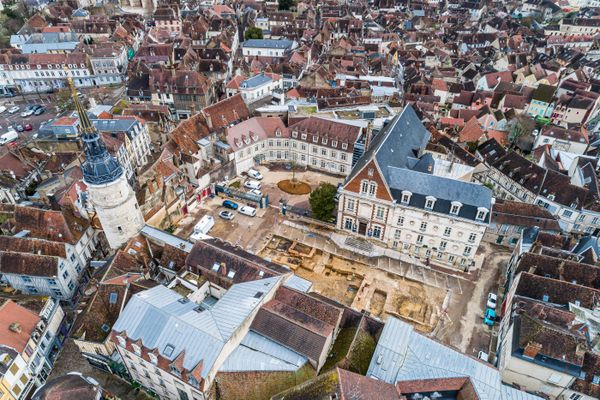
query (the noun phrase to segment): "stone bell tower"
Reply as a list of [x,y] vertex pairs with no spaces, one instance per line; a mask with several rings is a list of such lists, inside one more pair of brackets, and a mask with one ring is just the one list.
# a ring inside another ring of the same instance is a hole
[[109,153],[98,132],[91,122],[77,95],[73,82],[69,78],[75,109],[79,117],[79,136],[82,142],[85,159],[81,167],[84,181],[88,187],[90,200],[96,211],[106,237],[111,248],[116,249],[126,243],[129,239],[138,234],[143,227],[145,222],[133,190],[127,180],[123,169],[118,160]]

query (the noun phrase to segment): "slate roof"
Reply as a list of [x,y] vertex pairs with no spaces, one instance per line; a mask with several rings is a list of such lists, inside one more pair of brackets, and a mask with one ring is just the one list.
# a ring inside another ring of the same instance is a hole
[[[431,135],[420,120],[413,108],[409,105],[390,123],[379,133],[374,137],[369,148],[356,164],[346,181],[350,182],[371,160],[375,160],[394,198],[400,203],[402,196],[402,191],[408,191],[412,193],[409,205],[418,208],[424,208],[426,196],[432,196],[436,198],[433,211],[448,214],[451,208],[451,201],[457,201],[462,203],[458,217],[474,220],[479,207],[491,210],[492,206],[492,194],[489,189],[481,185],[457,180],[432,174],[435,161],[429,153],[423,153],[429,141]],[[483,222],[490,221],[488,212]]]
[[282,39],[278,40],[272,39],[250,39],[243,42],[242,46],[248,48],[268,48],[287,49],[291,48],[294,42],[290,40]]

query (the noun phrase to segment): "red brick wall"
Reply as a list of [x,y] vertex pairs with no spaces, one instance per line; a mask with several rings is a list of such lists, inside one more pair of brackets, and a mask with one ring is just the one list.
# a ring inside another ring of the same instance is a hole
[[[374,181],[377,183],[377,188],[376,197],[383,200],[389,201],[393,200],[391,196],[386,187],[385,183],[378,170],[375,162],[371,160],[351,181],[346,184],[345,189],[353,192],[360,193],[361,180],[365,180]],[[373,175],[370,177],[368,173],[371,168],[373,171]]]

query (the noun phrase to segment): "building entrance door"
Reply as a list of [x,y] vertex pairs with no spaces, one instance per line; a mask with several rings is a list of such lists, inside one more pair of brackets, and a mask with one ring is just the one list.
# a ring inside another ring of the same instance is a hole
[[367,229],[367,224],[364,222],[359,222],[358,233],[361,235],[366,235]]

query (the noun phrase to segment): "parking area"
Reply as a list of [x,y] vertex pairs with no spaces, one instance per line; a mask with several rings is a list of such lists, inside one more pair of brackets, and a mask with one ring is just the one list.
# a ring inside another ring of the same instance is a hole
[[[343,178],[324,174],[315,171],[298,169],[294,172],[283,167],[269,168],[265,166],[259,166],[255,168],[264,176],[261,181],[263,194],[269,196],[269,200],[271,204],[278,204],[280,200],[285,200],[288,204],[308,209],[309,205],[308,201],[309,195],[291,195],[279,189],[277,183],[284,180],[294,178],[309,185],[314,190],[320,183],[325,182],[330,183],[337,186],[338,184],[343,182]],[[239,177],[240,185],[242,186],[247,177]],[[232,180],[234,183],[236,180]]]
[[[0,134],[6,133],[10,126],[14,128],[18,125],[26,126],[31,124],[31,130],[20,132],[19,137],[13,146],[28,142],[38,130],[41,124],[57,116],[55,107],[52,104],[52,99],[47,97],[46,95],[42,95],[41,98],[31,98],[29,97],[24,100],[16,97],[7,99],[1,99],[0,105],[7,108],[4,112],[0,113]],[[21,113],[27,108],[27,106],[39,105],[45,108],[45,112],[39,115],[32,115],[22,118]],[[20,108],[16,113],[9,113],[10,109],[15,106]],[[5,145],[0,148],[0,154],[4,154],[8,149]]]

